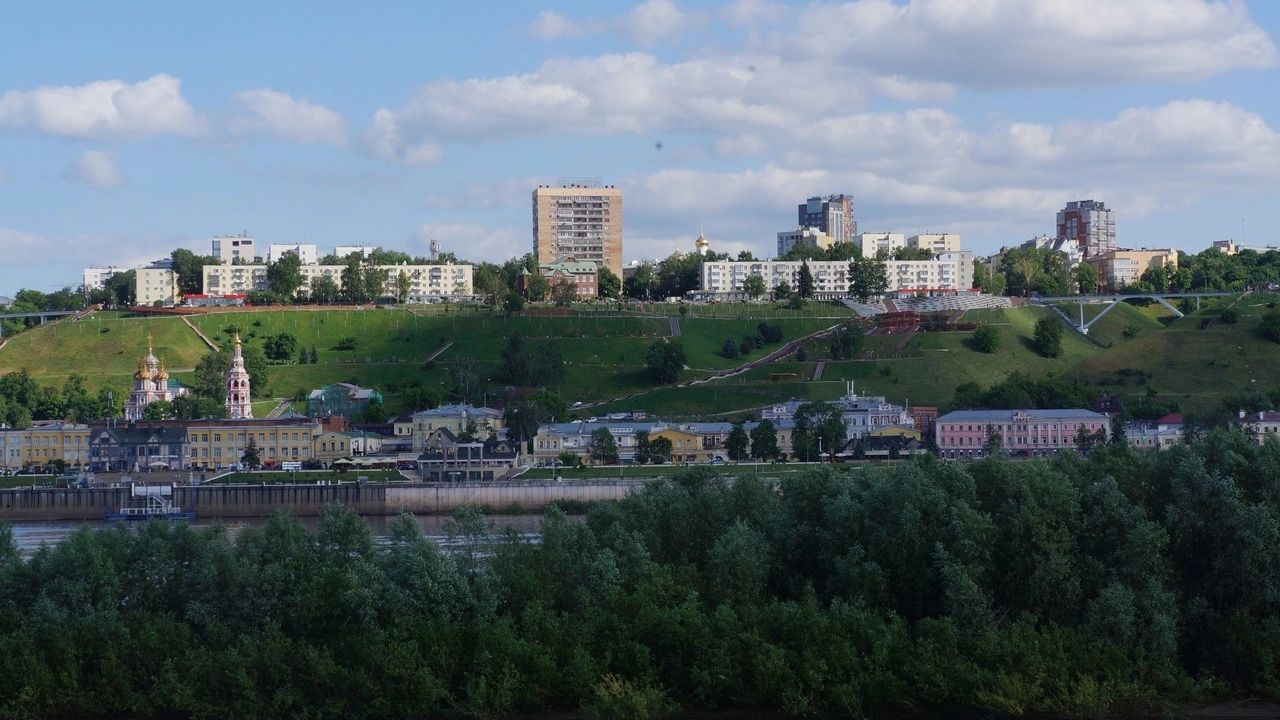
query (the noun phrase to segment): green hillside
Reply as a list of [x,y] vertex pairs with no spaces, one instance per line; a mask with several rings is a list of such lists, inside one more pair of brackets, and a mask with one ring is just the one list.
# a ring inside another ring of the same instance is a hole
[[[1191,412],[1218,409],[1224,397],[1280,387],[1280,347],[1257,336],[1252,330],[1275,297],[1248,296],[1238,304],[1239,320],[1234,325],[1217,321],[1222,309],[1210,306],[1179,320],[1160,306],[1118,305],[1092,327],[1088,337],[1065,331],[1062,356],[1048,360],[1030,349],[1035,321],[1053,312],[1036,306],[969,312],[963,319],[995,326],[1002,337],[999,352],[984,355],[969,347],[970,331],[867,336],[856,359],[833,360],[826,341],[808,343],[805,361],[790,359],[694,386],[653,388],[644,368],[647,347],[656,339],[670,336],[677,325],[689,359],[682,381],[703,378],[760,357],[779,346],[771,345],[744,358],[728,359],[719,354],[725,340],[756,334],[760,320],[781,326],[786,342],[852,318],[839,306],[813,303],[803,311],[736,304],[694,307],[684,316],[676,306],[649,305],[641,312],[581,312],[558,317],[530,315],[509,318],[483,309],[441,306],[427,308],[237,311],[189,317],[189,321],[218,344],[237,326],[246,343],[260,343],[279,332],[290,332],[308,349],[316,347],[319,364],[273,366],[267,396],[255,403],[255,412],[266,413],[274,404],[269,397],[291,397],[328,383],[346,381],[380,389],[388,396],[388,410],[398,410],[399,389],[415,384],[442,387],[449,361],[468,356],[478,363],[496,392],[500,392],[499,355],[506,335],[517,331],[531,342],[552,339],[565,361],[565,380],[556,388],[568,401],[585,403],[590,414],[634,409],[672,416],[725,416],[791,398],[828,399],[839,396],[851,379],[859,392],[883,394],[893,401],[946,406],[962,382],[990,386],[1018,370],[1039,377],[1055,374],[1082,377],[1110,392],[1129,395],[1153,393]],[[43,384],[60,384],[71,371],[85,375],[91,389],[107,385],[126,389],[148,332],[174,376],[183,380],[208,347],[181,318],[128,318],[101,312],[79,322],[61,321],[14,336],[0,352],[0,373],[26,368]],[[346,338],[354,338],[354,349],[338,349]],[[820,380],[813,380],[818,363],[824,363]],[[1102,306],[1090,306],[1086,317],[1094,317]]]

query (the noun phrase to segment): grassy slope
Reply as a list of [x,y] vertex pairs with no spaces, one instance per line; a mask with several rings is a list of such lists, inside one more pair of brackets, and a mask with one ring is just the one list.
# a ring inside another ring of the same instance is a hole
[[[946,404],[958,384],[972,381],[988,386],[1018,369],[1032,374],[1073,373],[1095,380],[1114,380],[1115,370],[1129,368],[1153,372],[1155,388],[1178,398],[1184,409],[1216,407],[1224,396],[1280,386],[1280,347],[1256,336],[1252,330],[1270,298],[1251,297],[1240,304],[1241,321],[1232,327],[1218,323],[1203,331],[1197,329],[1202,318],[1218,316],[1216,307],[1173,322],[1161,306],[1119,306],[1092,327],[1089,339],[1067,330],[1062,358],[1042,359],[1028,347],[1035,321],[1049,312],[1035,307],[970,312],[964,319],[993,324],[1001,332],[1001,349],[988,356],[967,348],[968,332],[919,334],[902,347],[902,336],[868,337],[858,360],[832,361],[823,343],[811,343],[806,361],[778,363],[730,378],[687,388],[664,388],[592,410],[602,412],[634,409],[670,415],[727,415],[790,398],[831,399],[843,393],[845,380],[854,380],[857,390],[915,404]],[[340,380],[381,388],[388,396],[389,410],[398,410],[396,387],[415,382],[439,387],[449,360],[467,355],[477,360],[497,384],[498,353],[508,332],[520,332],[533,342],[553,338],[566,362],[566,379],[559,389],[570,401],[603,401],[650,387],[643,367],[648,344],[670,333],[668,318],[623,314],[506,318],[466,309],[437,307],[409,312],[402,309],[217,313],[191,319],[217,342],[227,339],[226,327],[237,324],[249,343],[288,330],[306,347],[317,346],[318,365],[287,365],[272,367],[270,395],[285,396]],[[204,345],[179,318],[125,319],[103,313],[90,321],[56,323],[16,336],[0,353],[0,374],[25,367],[45,383],[61,383],[70,371],[83,372],[93,388],[106,383],[125,389],[148,330],[155,334],[156,350],[180,379],[204,352]],[[782,326],[787,340],[827,327],[848,316],[832,306],[810,304],[809,317],[767,306],[727,305],[698,309],[683,318],[672,308],[662,308],[679,319],[691,369],[686,378],[742,363],[718,356],[725,338],[753,334],[763,314]],[[425,357],[449,340],[454,343],[433,364],[424,366]],[[358,338],[354,352],[333,349],[347,335]],[[810,381],[818,361],[827,361],[821,382]],[[255,413],[265,414],[274,404],[265,400],[255,403]],[[1139,329],[1135,339],[1122,336],[1129,326]]]

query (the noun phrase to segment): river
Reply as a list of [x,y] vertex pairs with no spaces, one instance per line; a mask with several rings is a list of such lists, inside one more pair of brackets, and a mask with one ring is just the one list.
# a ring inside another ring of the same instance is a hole
[[[12,523],[14,543],[23,557],[30,557],[43,545],[56,545],[80,528],[87,527],[105,528],[114,525],[105,521],[25,521]],[[529,538],[537,538],[540,533],[542,516],[538,515],[518,515],[499,514],[485,516],[496,534],[504,532],[508,527]],[[416,515],[415,519],[424,534],[442,546],[450,545],[446,525],[452,518],[447,515]],[[195,528],[205,528],[221,523],[233,538],[244,528],[263,526],[270,518],[243,518],[217,521],[211,520],[197,520],[189,524]],[[363,519],[370,525],[376,541],[388,538],[388,528],[395,516],[368,516]],[[306,517],[299,520],[306,526],[313,528],[320,518]]]

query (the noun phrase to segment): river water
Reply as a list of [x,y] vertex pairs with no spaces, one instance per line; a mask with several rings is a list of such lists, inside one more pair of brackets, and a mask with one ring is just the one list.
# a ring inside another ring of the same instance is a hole
[[[115,524],[102,521],[41,521],[37,522],[18,522],[12,524],[14,543],[23,557],[31,557],[42,545],[55,546],[80,528],[87,527],[105,528]],[[502,515],[485,516],[495,533],[501,533],[510,528],[531,539],[536,539],[540,533],[542,519],[540,515]],[[446,526],[452,518],[446,515],[416,515],[415,519],[424,534],[442,546],[451,545]],[[242,529],[264,525],[269,518],[246,518],[217,521],[197,520],[190,523],[193,528],[205,528],[220,523],[227,528],[229,534],[233,539]],[[376,541],[388,538],[388,526],[394,520],[394,516],[370,516],[364,518],[373,532]],[[320,518],[300,518],[301,523],[313,528]]]

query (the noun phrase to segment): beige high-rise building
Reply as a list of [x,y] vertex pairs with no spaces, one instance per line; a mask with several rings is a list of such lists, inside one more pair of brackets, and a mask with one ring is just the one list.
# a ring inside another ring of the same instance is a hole
[[620,188],[591,184],[569,184],[557,187],[541,186],[533,191],[533,226],[534,252],[540,264],[549,264],[568,257],[581,261],[592,261],[610,268],[618,277],[622,277],[623,225],[622,197]]

